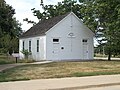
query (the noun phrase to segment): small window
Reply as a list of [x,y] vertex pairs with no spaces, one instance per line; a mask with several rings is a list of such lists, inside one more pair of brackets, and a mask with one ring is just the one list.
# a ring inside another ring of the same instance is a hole
[[59,39],[53,39],[53,42],[57,42],[55,43],[59,42]]
[[83,41],[82,39],[83,45],[87,45],[88,44],[88,40],[87,39],[83,39]]
[[83,39],[82,42],[87,42],[87,39]]
[[37,40],[37,52],[39,52],[39,40]]
[[29,41],[29,52],[31,52],[31,41]]
[[25,42],[23,40],[23,52],[25,49],[24,50],[25,45]]

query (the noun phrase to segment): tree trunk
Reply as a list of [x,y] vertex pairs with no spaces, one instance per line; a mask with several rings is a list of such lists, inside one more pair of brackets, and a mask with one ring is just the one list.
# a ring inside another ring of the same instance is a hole
[[111,61],[111,49],[109,47],[108,57],[108,61]]

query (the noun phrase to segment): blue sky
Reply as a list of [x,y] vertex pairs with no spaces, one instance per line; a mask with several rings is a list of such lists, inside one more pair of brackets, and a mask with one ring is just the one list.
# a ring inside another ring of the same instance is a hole
[[[15,10],[16,11],[15,18],[16,16],[17,20],[19,20],[19,21],[22,25],[22,29],[26,31],[32,26],[31,24],[27,24],[27,22],[23,22],[23,19],[28,18],[37,22],[38,22],[37,18],[34,16],[33,15],[31,10],[32,8],[41,9],[40,6],[40,1],[42,0],[5,0],[7,4],[11,5]],[[44,4],[57,4],[58,1],[63,1],[61,0],[43,0],[44,2]]]

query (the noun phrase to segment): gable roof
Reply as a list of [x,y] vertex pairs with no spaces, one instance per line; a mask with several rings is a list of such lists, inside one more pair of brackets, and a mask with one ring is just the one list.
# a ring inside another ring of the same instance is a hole
[[46,32],[55,25],[68,15],[70,13],[65,13],[67,14],[57,16],[50,19],[44,20],[39,22],[35,25],[32,27],[22,35],[21,34],[20,38],[26,38],[30,37],[39,36],[45,35]]

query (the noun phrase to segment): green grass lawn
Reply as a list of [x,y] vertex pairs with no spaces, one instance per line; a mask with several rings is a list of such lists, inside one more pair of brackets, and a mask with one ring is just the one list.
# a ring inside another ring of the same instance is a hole
[[9,64],[17,62],[15,60],[15,58],[8,56],[4,55],[0,55],[0,65],[3,64]]
[[120,74],[120,61],[89,61],[87,62],[54,62],[46,64],[38,65],[30,65],[20,66],[6,70],[4,70],[4,71],[0,73],[0,82],[7,81],[12,81],[23,80],[40,79],[56,78],[71,77],[78,77],[85,76],[102,75],[119,74]]
[[[0,56],[0,65],[5,64],[11,64],[16,63],[16,58],[11,56],[1,55]],[[34,62],[34,60],[30,60],[29,58],[29,60],[25,59],[23,60],[17,59],[17,63],[29,63]]]

